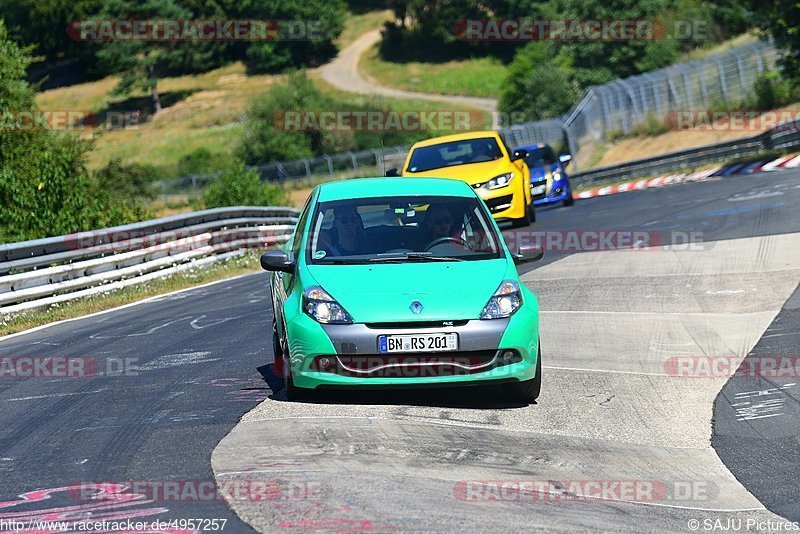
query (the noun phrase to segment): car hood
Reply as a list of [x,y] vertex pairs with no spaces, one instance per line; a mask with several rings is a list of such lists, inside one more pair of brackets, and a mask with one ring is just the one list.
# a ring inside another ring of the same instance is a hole
[[412,177],[430,177],[456,179],[464,181],[471,184],[484,182],[501,174],[513,171],[519,171],[514,165],[509,163],[504,157],[497,160],[484,162],[459,165],[415,173],[406,172],[403,176]]
[[558,168],[558,164],[550,164],[552,165],[537,167],[530,167],[531,181],[536,181],[540,180],[544,178],[550,178],[552,173]]
[[[505,258],[492,260],[459,262],[353,265],[308,265],[307,269],[312,278],[345,308],[357,323],[370,322],[390,322],[477,319],[489,299],[497,289],[503,279],[517,276],[513,267],[509,273],[509,262]],[[422,311],[416,315],[409,307],[415,299],[423,305]]]

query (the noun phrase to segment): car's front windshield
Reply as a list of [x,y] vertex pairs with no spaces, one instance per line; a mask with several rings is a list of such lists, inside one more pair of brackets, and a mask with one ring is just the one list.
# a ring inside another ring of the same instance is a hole
[[307,240],[307,262],[313,264],[448,261],[471,261],[504,257],[500,239],[491,222],[485,208],[477,198],[449,196],[414,196],[410,197],[375,197],[322,202],[317,206]]
[[528,151],[528,155],[524,159],[525,163],[530,167],[541,167],[550,165],[556,162],[556,158],[554,153],[550,147],[545,146]]
[[416,148],[412,154],[407,169],[409,173],[417,173],[439,168],[497,160],[503,155],[495,138],[491,137],[485,137],[444,143]]

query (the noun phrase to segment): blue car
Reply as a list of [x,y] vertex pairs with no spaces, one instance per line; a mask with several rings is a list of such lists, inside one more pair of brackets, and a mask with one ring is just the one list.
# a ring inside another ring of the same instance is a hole
[[535,144],[520,147],[516,150],[526,150],[528,154],[524,160],[530,170],[530,180],[532,196],[535,205],[551,204],[563,201],[564,206],[570,206],[574,204],[571,187],[566,171],[566,167],[573,157],[566,154],[557,157],[551,147],[545,144]]

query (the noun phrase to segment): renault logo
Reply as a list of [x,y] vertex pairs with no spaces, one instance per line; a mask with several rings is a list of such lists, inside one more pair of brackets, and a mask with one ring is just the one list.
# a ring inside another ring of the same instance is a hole
[[419,301],[415,300],[410,304],[410,309],[414,314],[418,314],[423,310],[423,306]]

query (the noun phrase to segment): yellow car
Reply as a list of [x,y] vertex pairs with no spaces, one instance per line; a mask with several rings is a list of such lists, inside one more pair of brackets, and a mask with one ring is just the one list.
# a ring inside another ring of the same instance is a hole
[[463,180],[472,186],[487,205],[493,217],[499,221],[510,220],[514,226],[526,226],[535,220],[535,212],[531,194],[530,171],[523,159],[527,154],[526,150],[511,151],[497,131],[481,131],[443,136],[418,142],[411,147],[402,170],[388,169],[386,176],[433,177]]

